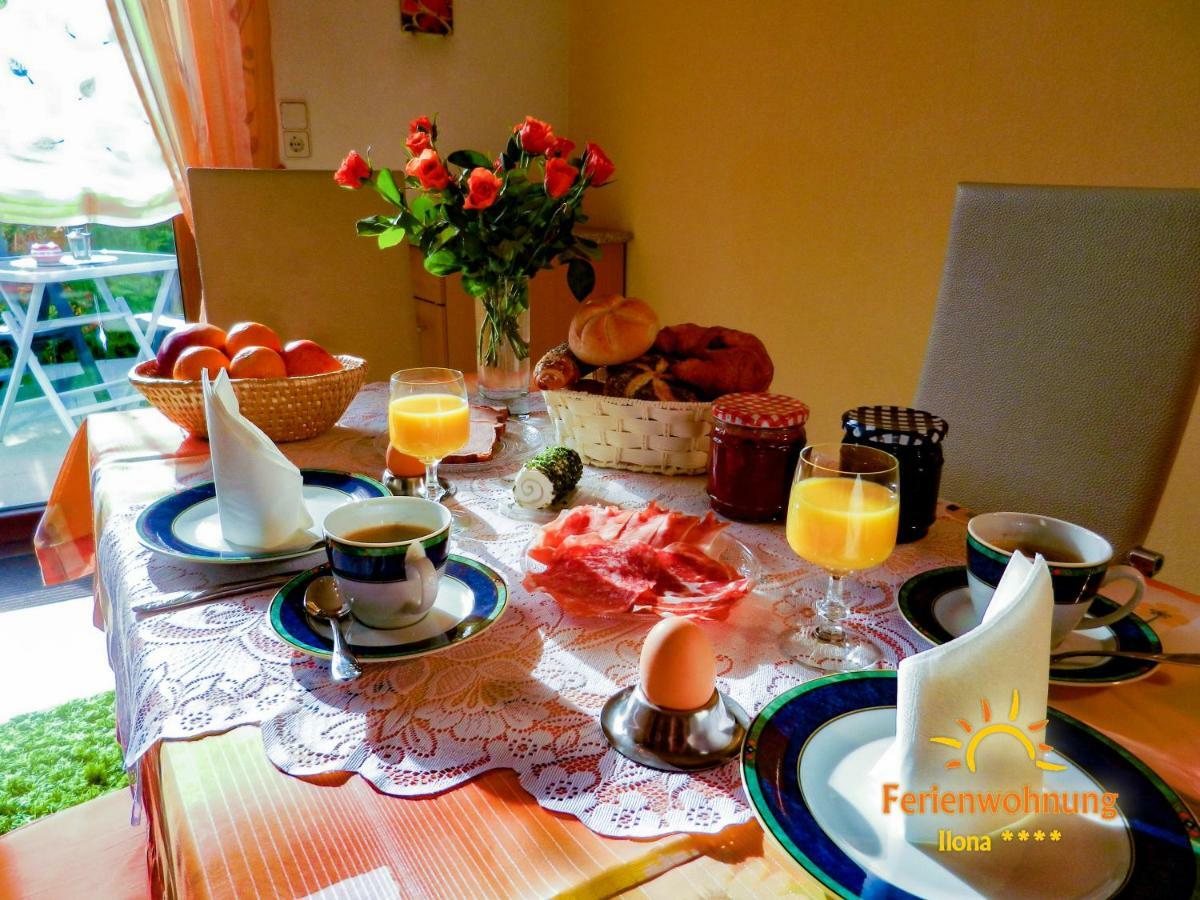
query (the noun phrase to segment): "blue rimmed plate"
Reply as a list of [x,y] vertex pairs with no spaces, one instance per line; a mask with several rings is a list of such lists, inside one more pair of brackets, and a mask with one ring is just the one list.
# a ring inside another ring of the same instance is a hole
[[[897,603],[900,613],[915,630],[935,645],[943,644],[971,630],[978,622],[970,600],[965,566],[954,566],[923,572],[907,580],[898,592]],[[1150,674],[1159,664],[1153,661],[1114,657],[1078,657],[1056,663],[1050,667],[1050,684],[1074,686],[1107,686],[1138,680]],[[1133,613],[1109,626],[1072,632],[1053,652],[1098,649],[1162,653],[1161,641],[1148,623]],[[1098,594],[1088,610],[1092,616],[1104,615],[1116,609],[1118,604]]]
[[[450,554],[440,582],[437,598],[429,614],[416,624],[397,629],[373,629],[353,619],[349,627],[349,640],[355,654],[361,662],[389,662],[435,653],[463,643],[481,634],[499,619],[507,605],[508,592],[503,577],[481,562]],[[330,575],[330,567],[326,564],[302,572],[285,585],[272,600],[269,611],[270,625],[282,639],[298,650],[311,655],[328,658],[332,649],[332,635],[327,623],[314,620],[304,611],[304,592],[315,578]]]
[[[1115,793],[1117,814],[1108,820],[1098,815],[1033,815],[1012,826],[1010,837],[991,836],[991,849],[959,849],[912,845],[903,839],[901,816],[882,813],[881,786],[868,773],[895,737],[896,672],[868,671],[828,676],[800,685],[770,702],[752,723],[742,753],[742,774],[749,799],[763,827],[807,871],[838,897],[1126,897],[1189,898],[1200,892],[1200,827],[1179,796],[1135,756],[1082,722],[1050,708],[1047,740],[1067,770],[1046,775],[1046,791]],[[953,816],[947,816],[947,829],[953,830]]]
[[319,469],[302,469],[304,502],[314,521],[307,533],[309,539],[299,546],[269,551],[252,551],[229,544],[222,536],[217,510],[215,484],[209,481],[159,499],[143,510],[136,523],[137,534],[142,544],[152,550],[170,556],[191,561],[228,564],[262,562],[298,558],[321,548],[321,526],[325,515],[348,502],[390,495],[386,487],[374,479],[344,472]]

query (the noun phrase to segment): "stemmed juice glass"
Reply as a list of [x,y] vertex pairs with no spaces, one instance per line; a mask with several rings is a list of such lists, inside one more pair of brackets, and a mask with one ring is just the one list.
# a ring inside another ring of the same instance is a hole
[[830,443],[810,445],[801,452],[790,496],[786,528],[789,545],[800,557],[824,569],[829,575],[824,597],[815,605],[816,621],[789,632],[787,646],[801,664],[829,672],[851,671],[873,667],[881,657],[876,647],[846,629],[841,622],[849,612],[844,597],[845,581],[851,574],[880,565],[893,551],[897,536],[899,505],[899,463],[893,455],[869,446]]
[[391,376],[388,418],[390,443],[399,451],[420,460],[425,465],[425,498],[439,502],[446,492],[438,482],[438,468],[440,461],[468,443],[470,429],[468,396],[463,373],[457,370],[438,367],[421,367],[398,371]]

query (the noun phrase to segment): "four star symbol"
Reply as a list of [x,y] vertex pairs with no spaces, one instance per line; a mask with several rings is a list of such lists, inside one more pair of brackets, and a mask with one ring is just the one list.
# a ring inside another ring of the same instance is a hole
[[1046,836],[1045,832],[1040,829],[1034,832],[1034,840],[1039,842],[1044,841]]
[[1013,839],[1013,832],[1010,830],[1006,830],[1002,832],[1001,838],[1006,842],[1011,842]]
[[1029,839],[1029,832],[1023,829],[1019,831],[1017,837],[1022,842],[1027,842]]
[[1049,836],[1051,841],[1056,842],[1060,841],[1062,838],[1061,832],[1056,829],[1051,831]]

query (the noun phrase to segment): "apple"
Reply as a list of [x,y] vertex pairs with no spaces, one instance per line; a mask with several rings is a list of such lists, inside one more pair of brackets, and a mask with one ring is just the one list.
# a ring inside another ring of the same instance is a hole
[[302,339],[289,342],[284,348],[283,357],[289,377],[313,375],[339,371],[343,368],[341,363],[313,340]]
[[156,355],[159,377],[172,377],[176,361],[183,352],[190,347],[210,347],[224,352],[226,334],[224,330],[207,323],[191,323],[179,327],[171,331],[163,340]]

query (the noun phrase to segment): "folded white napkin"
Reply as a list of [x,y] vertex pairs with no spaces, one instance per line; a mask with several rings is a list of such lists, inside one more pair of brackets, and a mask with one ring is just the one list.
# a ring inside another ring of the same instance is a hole
[[936,842],[938,829],[951,829],[956,833],[985,835],[1026,817],[1023,801],[1019,810],[1005,809],[1002,798],[993,810],[982,797],[991,794],[1040,793],[1044,770],[1035,763],[1044,757],[1046,711],[1053,598],[1049,571],[1040,554],[1032,562],[1016,551],[1011,560],[980,625],[956,639],[903,660],[898,667],[897,737],[874,771],[876,775],[899,784],[899,792],[965,793],[976,795],[973,812],[960,807],[956,796],[953,811],[945,806],[903,816],[905,839],[916,844]]
[[304,503],[302,477],[298,468],[285,457],[261,429],[240,414],[238,401],[226,372],[221,370],[214,382],[209,380],[207,371],[202,372],[202,383],[219,518],[224,539],[231,544],[254,550],[270,550],[304,546],[313,542],[315,534],[308,530],[314,523]]

